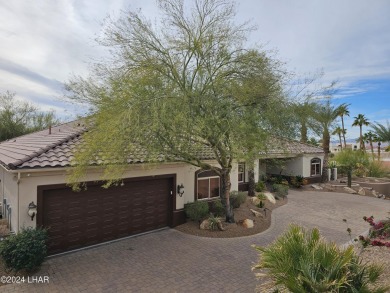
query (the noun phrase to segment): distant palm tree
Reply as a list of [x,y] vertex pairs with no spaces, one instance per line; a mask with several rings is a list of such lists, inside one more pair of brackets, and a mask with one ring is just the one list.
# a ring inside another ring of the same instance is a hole
[[370,144],[372,156],[374,160],[374,156],[373,143],[375,141],[377,141],[377,136],[371,131],[369,131],[363,135],[363,140],[368,143]]
[[328,168],[328,164],[330,149],[330,134],[334,128],[335,121],[338,116],[338,108],[331,104],[330,98],[327,98],[324,102],[316,104],[315,112],[314,110],[313,115],[313,119],[315,120],[316,124],[313,130],[317,132],[318,135],[322,136],[322,146],[324,151],[324,155],[322,173],[322,181],[327,181],[328,177],[327,173]]
[[344,132],[343,129],[338,126],[337,126],[332,133],[332,135],[338,135],[340,144],[341,150],[343,149],[342,143],[342,139],[341,137]]
[[364,145],[362,129],[363,125],[367,126],[371,124],[370,123],[368,119],[362,114],[357,114],[359,115],[353,118],[355,119],[352,125],[353,126],[359,126],[360,128],[360,149],[364,151],[365,151],[365,145]]
[[349,104],[341,104],[338,108],[338,116],[341,117],[342,126],[343,134],[342,132],[344,144],[344,148],[346,148],[346,140],[345,136],[346,132],[344,125],[344,116],[349,116],[350,113],[348,109]]
[[388,120],[387,121],[387,127],[384,125],[380,123],[376,122],[375,123],[370,125],[374,132],[378,138],[379,141],[386,142],[390,142],[390,124]]
[[292,104],[292,110],[299,123],[300,139],[300,140],[303,144],[308,142],[308,129],[311,128],[310,121],[316,106],[317,105],[313,102],[307,100],[305,101]]

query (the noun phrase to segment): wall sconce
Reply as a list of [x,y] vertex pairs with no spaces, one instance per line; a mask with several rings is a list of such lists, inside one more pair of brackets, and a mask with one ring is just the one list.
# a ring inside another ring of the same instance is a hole
[[184,186],[185,185],[181,184],[177,186],[177,192],[181,198],[183,196],[185,189],[184,190]]
[[31,218],[32,222],[34,218],[37,213],[37,207],[34,203],[33,200],[28,206],[28,214]]

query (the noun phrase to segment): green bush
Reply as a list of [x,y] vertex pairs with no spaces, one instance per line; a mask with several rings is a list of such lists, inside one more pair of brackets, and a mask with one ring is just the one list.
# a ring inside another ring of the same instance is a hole
[[209,223],[209,229],[213,231],[219,229],[218,226],[221,221],[222,220],[218,217],[214,217],[212,214],[208,219]]
[[245,192],[232,191],[230,194],[230,202],[233,208],[238,208],[242,205],[241,204],[245,203],[247,196]]
[[212,213],[217,217],[223,217],[221,216],[225,215],[225,208],[222,203],[220,199],[218,199],[212,203]]
[[390,169],[384,165],[381,161],[371,161],[369,164],[367,169],[368,169],[367,175],[370,177],[376,177],[378,178],[385,177],[390,173]]
[[0,243],[0,254],[5,264],[7,270],[17,272],[22,270],[31,271],[40,267],[44,260],[47,254],[47,248],[46,244],[47,238],[47,231],[43,229],[35,229],[30,227],[28,228],[23,228],[18,234],[10,236]]
[[293,187],[300,188],[303,184],[303,182],[304,178],[302,176],[298,175],[291,178],[291,184]]
[[382,270],[379,266],[370,264],[364,264],[354,252],[352,245],[346,249],[341,249],[334,243],[328,243],[321,236],[318,229],[308,231],[301,227],[296,225],[291,225],[289,230],[268,247],[255,247],[260,253],[260,262],[254,268],[262,269],[266,269],[267,276],[271,278],[275,285],[281,285],[283,289],[287,289],[291,292],[306,292],[310,293],[319,292],[373,292],[371,293],[387,292],[388,288],[382,287],[376,284]]
[[261,200],[257,206],[259,208],[263,208],[264,206],[264,202]]
[[264,193],[259,193],[257,196],[258,199],[262,200],[266,200],[267,198]]
[[203,201],[195,201],[195,202],[187,204],[184,207],[187,217],[194,221],[199,221],[206,217],[209,213],[209,206],[207,202]]
[[256,185],[255,188],[256,192],[260,192],[264,191],[266,187],[264,182],[263,181],[259,181]]
[[288,186],[287,186],[283,184],[273,184],[272,187],[273,191],[275,194],[275,198],[279,199],[280,198],[285,198],[288,194]]

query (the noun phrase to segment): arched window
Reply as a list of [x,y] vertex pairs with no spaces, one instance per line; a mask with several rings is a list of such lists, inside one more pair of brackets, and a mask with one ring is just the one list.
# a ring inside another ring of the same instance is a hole
[[311,170],[310,175],[313,176],[317,176],[321,175],[321,159],[317,158],[313,158],[311,161]]
[[220,196],[220,178],[218,174],[216,172],[212,171],[200,171],[196,173],[196,199],[198,200],[215,198]]

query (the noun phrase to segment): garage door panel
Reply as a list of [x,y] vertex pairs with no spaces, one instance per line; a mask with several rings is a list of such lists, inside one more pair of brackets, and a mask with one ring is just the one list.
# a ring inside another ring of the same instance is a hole
[[170,193],[173,188],[173,178],[155,178],[150,180],[125,181],[125,185],[104,189],[99,186],[89,186],[86,191],[74,192],[69,188],[63,188],[43,190],[41,203],[39,203],[42,212],[42,225],[48,229],[49,237],[49,253],[52,254],[107,241],[164,227],[168,225],[171,198]]

